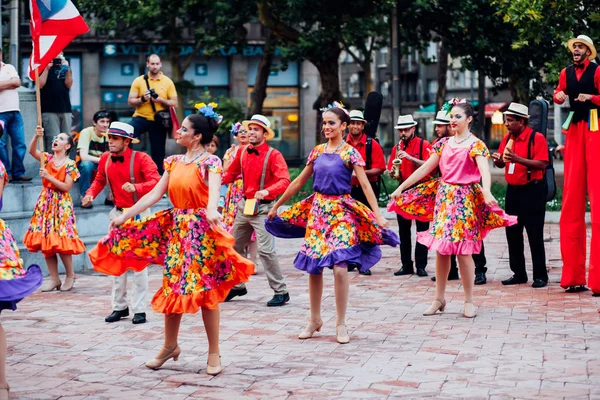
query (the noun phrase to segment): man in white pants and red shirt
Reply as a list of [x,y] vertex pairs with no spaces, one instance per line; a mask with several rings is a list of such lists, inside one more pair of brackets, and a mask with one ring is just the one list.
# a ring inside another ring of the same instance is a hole
[[[115,206],[109,214],[110,221],[122,214],[124,210],[133,206],[139,199],[152,190],[160,179],[156,165],[148,154],[132,151],[130,144],[140,143],[134,136],[134,128],[129,124],[118,122],[112,122],[107,133],[109,150],[100,157],[97,174],[94,181],[82,201],[82,206],[88,206],[107,184],[113,195]],[[145,323],[148,285],[148,274],[146,268],[142,271],[134,273],[134,281],[135,285],[132,302],[132,308],[134,313],[133,324]],[[114,278],[112,297],[113,312],[105,318],[105,322],[115,322],[129,315],[127,299],[127,272]],[[150,209],[135,217],[140,218],[150,214]]]

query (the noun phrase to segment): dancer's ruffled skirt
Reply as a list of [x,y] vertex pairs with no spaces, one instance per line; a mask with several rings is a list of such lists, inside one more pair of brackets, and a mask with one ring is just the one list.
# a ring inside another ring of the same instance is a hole
[[327,195],[316,193],[311,196],[297,203],[274,219],[266,222],[266,229],[275,236],[285,238],[294,238],[305,237],[305,242],[293,263],[296,268],[312,274],[321,274],[324,268],[336,266],[344,267],[348,264],[360,264],[361,271],[369,270],[373,266],[381,259],[381,251],[378,246],[384,244],[394,246],[400,244],[397,235],[392,231],[380,228],[372,211],[361,203],[355,200],[349,195]]
[[478,254],[481,250],[482,241],[490,230],[513,225],[517,223],[517,217],[508,215],[498,206],[488,206],[485,202],[480,183],[464,185],[447,184],[440,179],[434,179],[425,182],[403,192],[397,202],[391,202],[388,206],[388,211],[393,211],[406,218],[432,222],[429,231],[417,233],[417,240],[429,248],[445,255],[459,255]]
[[164,265],[163,284],[151,301],[154,311],[171,314],[195,313],[202,307],[214,310],[225,298],[234,285],[247,281],[254,270],[254,265],[232,249],[236,240],[223,229],[207,223],[205,209],[183,209],[173,208],[158,212],[139,221],[129,220],[99,241],[97,246],[90,252],[90,258],[95,270],[110,275],[119,276],[128,270],[141,271],[152,263]]
[[0,219],[0,312],[4,309],[16,310],[16,304],[21,300],[35,291],[42,284],[43,276],[40,267],[36,265],[32,265],[26,271],[23,267],[18,248],[11,231],[2,219]]

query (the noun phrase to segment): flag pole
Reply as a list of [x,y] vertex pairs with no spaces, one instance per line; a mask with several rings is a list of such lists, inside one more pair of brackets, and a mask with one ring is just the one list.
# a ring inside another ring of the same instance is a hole
[[[37,67],[35,70],[35,82],[36,94],[37,122],[37,126],[42,126],[41,100],[40,98],[39,77],[39,71]],[[38,138],[38,144],[41,153],[40,158],[40,164],[41,168],[45,168],[43,155],[44,151],[44,138],[42,137],[40,141]]]

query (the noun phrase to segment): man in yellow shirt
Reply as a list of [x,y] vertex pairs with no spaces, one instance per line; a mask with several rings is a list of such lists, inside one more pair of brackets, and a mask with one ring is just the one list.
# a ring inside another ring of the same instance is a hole
[[163,172],[163,161],[165,157],[165,151],[167,132],[160,123],[155,121],[155,113],[162,110],[166,110],[177,105],[177,94],[173,81],[161,72],[162,64],[159,56],[155,54],[148,55],[146,65],[148,70],[147,74],[137,77],[132,84],[128,99],[128,104],[136,109],[130,123],[134,128],[134,133],[136,138],[140,138],[143,133],[148,132],[151,149],[151,157],[156,164],[161,175]]

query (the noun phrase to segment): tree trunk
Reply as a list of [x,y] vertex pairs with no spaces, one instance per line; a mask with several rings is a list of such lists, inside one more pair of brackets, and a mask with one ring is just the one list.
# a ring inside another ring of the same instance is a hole
[[528,81],[524,81],[517,78],[511,77],[508,82],[510,91],[511,93],[512,101],[523,104],[529,104],[529,92]]
[[448,43],[446,38],[442,37],[440,44],[438,64],[438,75],[437,79],[438,85],[436,96],[436,111],[440,111],[445,102],[446,94],[446,88],[448,65],[448,60],[449,54],[448,47]]
[[365,92],[363,97],[366,97],[370,93],[374,91],[374,82],[371,69],[372,63],[372,54],[365,54],[364,56],[365,58],[361,66],[363,70],[364,76],[364,82]]
[[341,50],[337,44],[332,44],[328,49],[324,49],[321,55],[326,54],[326,58],[321,58],[314,61],[311,60],[318,70],[320,77],[322,89],[318,99],[314,103],[313,107],[317,112],[317,125],[319,128],[316,133],[316,142],[321,143],[321,132],[320,128],[322,121],[320,107],[326,107],[334,101],[341,101],[342,99],[339,82],[339,65],[338,61]]
[[478,134],[479,138],[487,142],[489,141],[489,139],[485,129],[485,105],[486,101],[485,96],[485,75],[482,70],[478,70],[478,95],[479,103],[478,126],[479,127]]
[[[182,82],[185,71],[182,70],[181,59],[177,51],[172,50],[170,55],[170,59],[172,68],[172,74],[171,78],[174,83],[178,84]],[[177,116],[180,124],[184,117],[184,109],[185,105],[184,101],[185,93],[178,93],[177,100],[178,98],[178,102],[176,110]],[[175,49],[177,47],[172,47]]]
[[248,118],[255,114],[262,114],[263,104],[267,94],[267,84],[272,64],[274,51],[274,45],[271,31],[268,31],[267,33],[263,56],[262,57],[257,72],[251,98],[251,102],[248,113]]

